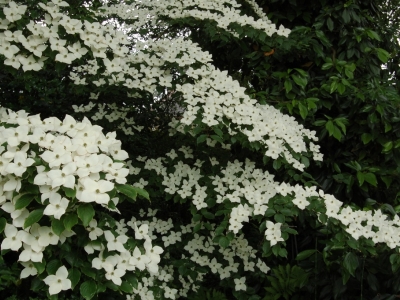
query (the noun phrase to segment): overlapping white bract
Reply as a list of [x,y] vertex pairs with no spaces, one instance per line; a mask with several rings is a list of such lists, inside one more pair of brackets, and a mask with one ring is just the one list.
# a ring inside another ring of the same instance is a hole
[[[250,142],[259,141],[265,149],[265,155],[275,158],[282,156],[297,169],[303,170],[304,165],[294,158],[291,151],[299,153],[309,150],[304,140],[316,140],[315,133],[305,129],[292,118],[267,105],[258,105],[256,100],[250,99],[236,81],[232,80],[226,73],[214,68],[211,63],[211,56],[202,50],[195,44],[181,37],[170,39],[147,40],[145,44],[135,43],[136,53],[129,53],[126,45],[129,41],[127,35],[108,26],[72,18],[65,13],[61,14],[59,9],[68,7],[65,2],[61,5],[57,0],[41,6],[48,14],[42,25],[31,23],[28,30],[33,34],[26,36],[20,31],[6,30],[0,34],[0,38],[3,42],[0,51],[7,57],[5,64],[18,68],[22,67],[24,71],[41,69],[47,57],[43,56],[43,52],[48,46],[57,54],[55,60],[69,64],[80,58],[90,51],[96,59],[88,61],[87,65],[77,66],[70,76],[74,83],[80,85],[123,85],[132,91],[143,90],[153,93],[158,84],[167,88],[172,87],[172,75],[162,67],[167,63],[174,63],[187,70],[179,76],[191,76],[193,83],[176,86],[176,90],[182,93],[186,107],[182,122],[191,125],[198,117],[209,126],[224,124],[222,118],[227,118],[236,125],[234,129],[230,128],[232,134],[239,132],[244,133]],[[138,16],[145,16],[142,7],[152,7],[150,19],[147,15],[145,20],[156,20],[167,11],[167,6],[176,6],[176,13],[168,16],[174,19],[193,14],[199,18],[209,18],[217,21],[220,27],[226,29],[230,22],[238,22],[242,25],[250,25],[271,35],[275,33],[287,36],[287,30],[278,30],[264,16],[257,21],[248,16],[240,16],[236,3],[229,1],[227,7],[225,1],[180,1],[169,2],[146,1],[132,5],[139,5],[140,9],[134,10],[133,6],[126,7],[122,4],[118,6],[105,7],[104,16],[125,10],[125,16],[133,20],[137,11]],[[60,39],[56,30],[61,25],[69,35],[78,34],[82,40],[69,45],[64,39]],[[323,159],[317,149],[311,149],[315,159]],[[195,63],[202,63],[202,67],[194,70],[191,66]],[[111,50],[114,59],[108,59],[105,54]],[[137,30],[140,23],[132,25],[132,31]],[[94,80],[89,75],[101,75]],[[105,67],[101,67],[99,59]],[[181,16],[178,11],[184,12]],[[105,70],[99,73],[100,68]]]
[[[118,204],[118,197],[111,199],[108,193],[114,189],[116,184],[125,184],[129,170],[122,161],[128,158],[127,152],[121,149],[121,142],[116,139],[115,131],[104,135],[101,127],[91,124],[88,119],[78,122],[69,115],[62,121],[54,117],[41,120],[40,115],[28,116],[23,110],[16,113],[0,107],[0,116],[3,126],[0,126],[0,144],[5,145],[0,147],[0,208],[11,216],[12,223],[5,226],[5,237],[1,244],[1,250],[21,251],[19,260],[25,268],[21,271],[21,278],[37,274],[37,270],[32,267],[32,263],[42,263],[44,251],[48,246],[66,242],[66,238],[75,235],[74,231],[65,229],[63,232],[56,234],[51,227],[34,223],[28,227],[24,225],[31,212],[25,204],[21,209],[19,202],[20,197],[28,196],[31,200],[38,195],[39,206],[44,207],[43,214],[58,220],[67,213],[75,213],[81,204],[88,203],[98,204],[107,208],[111,200],[113,207]],[[131,252],[126,249],[127,236],[121,231],[102,230],[97,227],[97,221],[93,218],[87,229],[90,240],[94,241],[104,234],[105,243],[88,244],[84,249],[90,254],[97,250],[101,260],[103,250],[113,251],[117,253],[111,257],[115,263],[104,263],[92,262],[93,268],[104,269],[106,278],[119,285],[127,270],[131,271],[138,269],[154,273],[158,272],[159,255],[164,251],[161,247],[152,245],[151,238],[145,232],[136,238],[144,240],[146,254],[142,254],[138,248]],[[50,286],[49,294],[57,294],[62,290],[71,288],[71,281],[65,277],[66,270],[64,266],[54,275],[50,275],[43,281]],[[39,186],[40,195],[27,192],[23,189],[30,177],[32,184]],[[140,264],[133,259],[122,265],[123,257],[131,257],[137,255],[144,256]],[[63,197],[65,188],[76,191],[76,198]],[[114,207],[109,210],[118,211]],[[25,192],[18,195],[20,190]]]

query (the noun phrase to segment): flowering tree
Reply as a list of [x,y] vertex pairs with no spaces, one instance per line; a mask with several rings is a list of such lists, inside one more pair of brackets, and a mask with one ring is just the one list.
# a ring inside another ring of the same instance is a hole
[[[268,57],[275,52],[267,44],[283,45],[289,39],[290,30],[272,23],[255,1],[126,1],[108,2],[32,1],[2,1],[0,30],[2,66],[13,83],[12,92],[23,84],[24,90],[12,102],[5,97],[1,111],[1,197],[0,226],[3,236],[1,247],[4,262],[11,261],[2,289],[11,289],[12,276],[20,277],[22,285],[28,285],[38,298],[84,299],[100,298],[107,293],[117,299],[235,298],[240,299],[287,298],[311,281],[309,267],[286,264],[289,255],[301,261],[311,257],[328,259],[328,254],[346,240],[354,252],[347,252],[343,261],[343,282],[347,282],[361,264],[355,252],[373,256],[377,245],[393,255],[390,259],[394,266],[400,265],[396,250],[400,242],[398,215],[388,216],[380,210],[363,210],[347,205],[324,191],[306,170],[309,165],[323,160],[316,132],[308,129],[291,116],[263,102],[261,85],[238,78],[246,73],[245,64],[236,72],[214,64],[213,56],[202,48],[202,37],[223,45],[246,42],[256,50],[246,56],[251,61],[259,54]],[[320,246],[298,250],[295,237],[305,227],[313,228],[328,237],[321,252]],[[290,71],[284,85],[286,92],[305,87],[308,73],[297,68]],[[330,135],[338,136],[335,128],[346,130],[345,121],[335,121]],[[373,183],[372,173],[361,173],[365,182]],[[297,102],[301,117],[306,116],[309,110]],[[277,171],[282,168],[293,179],[289,180]],[[64,93],[62,100],[51,97]],[[305,100],[312,103],[318,100],[309,97]]]

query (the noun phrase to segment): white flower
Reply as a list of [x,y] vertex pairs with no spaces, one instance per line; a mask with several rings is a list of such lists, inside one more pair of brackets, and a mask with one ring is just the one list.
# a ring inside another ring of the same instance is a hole
[[53,193],[49,198],[49,202],[50,202],[45,209],[43,213],[43,214],[51,216],[54,216],[55,219],[60,219],[63,214],[65,213],[67,208],[69,204],[69,200],[65,198],[61,198],[61,194]]
[[123,252],[127,251],[123,245],[123,244],[127,242],[128,238],[126,235],[120,235],[116,237],[114,235],[111,231],[106,231],[105,230],[104,235],[108,243],[107,242],[107,246],[108,250],[113,251],[111,250],[116,250],[122,253]]
[[58,167],[62,164],[66,164],[72,161],[72,159],[71,152],[66,150],[63,145],[56,145],[52,151],[47,150],[41,155],[42,159],[48,163],[49,163],[50,168],[57,167]]
[[114,188],[114,184],[108,181],[103,180],[95,181],[87,177],[80,181],[85,189],[81,193],[76,195],[79,200],[83,202],[95,202],[99,204],[108,204],[110,197],[107,193]]
[[235,285],[235,291],[239,291],[242,290],[246,291],[246,287],[245,283],[246,277],[241,277],[240,279],[236,278],[234,279]]
[[43,253],[41,252],[37,252],[32,249],[30,245],[24,243],[24,249],[21,253],[19,257],[19,261],[26,262],[30,261],[37,262],[41,262],[43,258]]
[[172,289],[167,286],[165,286],[164,289],[164,297],[166,298],[175,299],[176,297],[176,295],[178,291],[177,289]]
[[52,295],[60,293],[62,290],[66,290],[71,289],[71,281],[67,278],[68,276],[68,272],[65,266],[61,266],[57,271],[55,275],[50,275],[46,277],[43,281],[49,286],[49,294]]
[[24,172],[26,171],[27,167],[31,166],[34,162],[35,161],[31,158],[27,158],[27,154],[28,153],[19,151],[15,154],[13,162],[11,162],[7,165],[6,170],[7,172],[12,173],[19,177],[21,177]]
[[51,170],[47,173],[47,177],[51,179],[51,184],[52,188],[63,186],[73,189],[75,185],[75,179],[74,175],[77,168],[75,162],[71,162],[63,166],[62,170]]
[[75,54],[68,51],[67,49],[63,48],[59,48],[60,51],[59,54],[56,55],[55,60],[66,64],[70,64],[77,58]]
[[157,264],[160,262],[161,258],[160,259],[160,254],[164,252],[164,251],[161,247],[157,246],[152,247],[151,239],[149,238],[148,237],[144,243],[144,247],[146,251],[146,255],[150,258],[151,262],[153,262]]
[[89,222],[88,226],[89,225],[86,229],[88,232],[89,230],[89,238],[92,240],[96,240],[98,236],[102,235],[103,234],[103,230],[98,227],[97,226],[97,221],[94,219],[93,219]]
[[215,257],[211,260],[210,267],[213,274],[214,272],[214,274],[218,272],[222,266],[222,264],[218,263]]
[[115,269],[113,268],[109,268],[106,273],[105,276],[108,280],[112,280],[114,284],[119,285],[121,285],[122,282],[121,277],[125,275],[126,271],[123,269],[118,269],[120,268]]
[[147,255],[142,255],[142,254],[138,247],[135,247],[135,248],[130,259],[129,263],[134,266],[140,270],[144,270],[146,266],[146,264],[150,263],[151,260],[150,259]]
[[34,266],[32,262],[21,262],[21,264],[25,267],[21,272],[20,277],[21,279],[25,278],[29,276],[33,276],[37,275],[37,270]]
[[6,238],[2,241],[1,246],[1,250],[10,249],[14,251],[15,251],[19,250],[22,246],[22,242],[24,238],[28,235],[28,233],[22,230],[18,231],[18,230],[14,225],[6,224],[6,226],[4,232],[6,236]]
[[13,1],[12,0],[9,4],[9,7],[4,7],[3,11],[6,18],[8,20],[11,22],[14,22],[22,18],[22,16],[25,12],[27,8],[27,6],[25,5],[18,5]]
[[59,239],[59,237],[54,233],[50,227],[44,226],[38,228],[38,233],[39,231],[40,236],[38,240],[38,244],[43,247],[47,247],[50,244],[55,245],[58,243]]
[[280,223],[278,223],[274,224],[274,223],[270,221],[266,221],[266,232],[265,230],[266,239],[270,241],[271,246],[275,245],[279,241],[284,241],[282,237],[281,236],[281,232],[280,228],[282,224]]
[[143,224],[138,228],[135,221],[134,225],[135,235],[135,239],[144,239],[148,236],[148,232],[149,228],[148,224]]

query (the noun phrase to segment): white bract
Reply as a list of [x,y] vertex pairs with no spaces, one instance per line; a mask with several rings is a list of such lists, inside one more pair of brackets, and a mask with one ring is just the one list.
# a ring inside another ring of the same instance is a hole
[[62,291],[66,290],[71,289],[71,283],[70,279],[66,278],[68,277],[68,272],[65,266],[61,266],[57,271],[55,275],[50,275],[46,277],[43,281],[49,286],[49,294],[52,295],[60,293]]

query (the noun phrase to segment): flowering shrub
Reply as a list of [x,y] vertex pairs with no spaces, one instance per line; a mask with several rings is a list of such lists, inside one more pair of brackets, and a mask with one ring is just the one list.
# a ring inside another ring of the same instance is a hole
[[[340,241],[349,240],[349,246],[365,255],[374,253],[375,243],[393,249],[400,245],[399,216],[390,218],[379,210],[365,211],[346,206],[332,195],[325,194],[304,171],[311,160],[322,161],[315,132],[307,129],[293,118],[261,102],[227,72],[214,67],[211,55],[186,36],[190,33],[172,28],[203,24],[220,39],[251,38],[260,42],[275,38],[287,38],[291,31],[281,26],[277,29],[253,0],[245,3],[256,17],[241,14],[236,1],[138,1],[98,7],[74,7],[65,0],[17,2],[3,1],[0,28],[0,50],[5,68],[14,74],[34,74],[53,67],[59,72],[68,67],[66,75],[79,95],[86,94],[91,101],[71,103],[75,116],[86,115],[81,123],[68,114],[62,121],[56,117],[41,118],[21,110],[16,112],[2,108],[0,134],[1,209],[2,253],[18,252],[19,279],[31,278],[31,288],[39,296],[91,299],[110,292],[125,299],[172,299],[202,295],[216,278],[228,295],[240,299],[259,299],[266,295],[260,290],[259,282],[275,282],[267,275],[275,260],[288,258],[288,247],[301,224],[324,228],[322,232]],[[308,278],[307,273],[297,266],[286,272],[294,286],[303,286]],[[275,178],[272,172],[284,165],[289,175],[300,179],[296,185]],[[146,108],[164,112],[164,120],[151,122],[139,113]],[[358,267],[358,259],[350,252],[344,264],[348,279]],[[127,95],[123,100],[114,102],[101,97],[111,89]],[[161,147],[155,144],[140,149],[146,135],[160,138]],[[315,254],[317,249],[309,249],[296,254],[299,260]],[[153,36],[163,28],[169,29],[160,36]],[[112,130],[105,135],[99,125]],[[300,83],[304,76],[300,71],[296,78]],[[123,142],[115,137],[118,129]],[[122,142],[130,151],[122,150]]]

